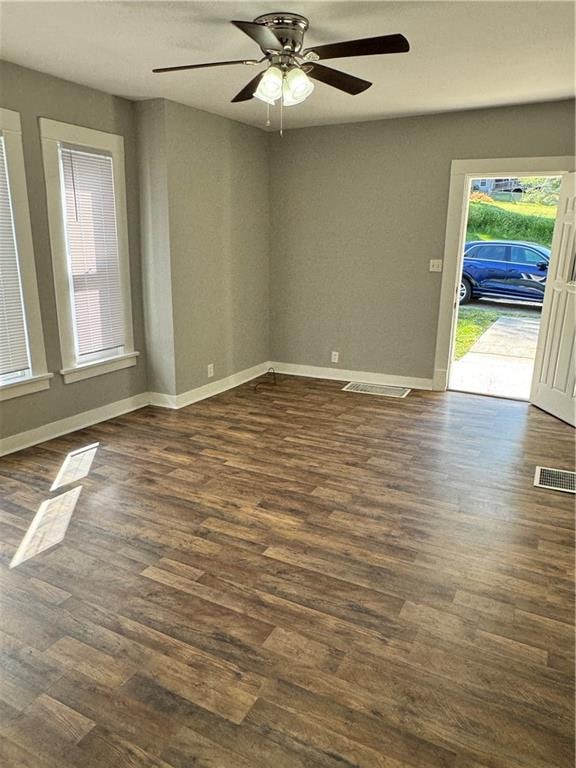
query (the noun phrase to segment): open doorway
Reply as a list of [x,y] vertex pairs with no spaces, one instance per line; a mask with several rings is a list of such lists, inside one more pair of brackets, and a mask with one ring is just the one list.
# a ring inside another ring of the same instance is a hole
[[449,385],[450,370],[453,362],[461,283],[472,183],[474,179],[521,178],[535,176],[561,176],[559,200],[544,291],[544,297],[529,402],[535,406],[576,427],[576,279],[576,158],[572,156],[452,160],[441,292],[435,355],[433,387],[437,390],[446,390]]
[[456,324],[448,382],[448,389],[529,401],[535,361],[543,300],[546,288],[553,236],[562,177],[558,175],[524,176],[514,177],[472,177],[468,178],[466,226],[458,287]]

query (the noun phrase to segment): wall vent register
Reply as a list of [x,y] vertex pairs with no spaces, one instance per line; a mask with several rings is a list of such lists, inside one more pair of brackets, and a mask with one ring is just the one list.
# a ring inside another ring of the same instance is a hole
[[411,391],[411,389],[407,388],[393,386],[373,384],[355,382],[351,382],[344,387],[342,391],[346,391],[372,395],[399,398],[405,398]]
[[561,491],[569,493],[576,494],[576,472],[567,470],[563,470],[552,468],[537,466],[535,471],[534,482],[534,486],[547,489]]

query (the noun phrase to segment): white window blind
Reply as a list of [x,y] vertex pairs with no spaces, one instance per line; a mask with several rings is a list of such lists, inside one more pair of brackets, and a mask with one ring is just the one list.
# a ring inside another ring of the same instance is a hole
[[65,229],[76,353],[79,362],[123,352],[125,341],[124,312],[118,248],[112,157],[60,144],[60,151]]
[[30,359],[25,319],[25,314],[11,200],[4,140],[0,133],[0,379],[7,380],[22,378],[30,375]]

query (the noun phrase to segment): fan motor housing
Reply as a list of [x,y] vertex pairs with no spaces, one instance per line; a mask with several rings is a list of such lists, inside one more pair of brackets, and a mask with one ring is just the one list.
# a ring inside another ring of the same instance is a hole
[[283,46],[286,53],[293,54],[298,54],[302,49],[304,34],[309,27],[309,23],[308,19],[298,14],[279,12],[280,13],[264,14],[254,19],[254,22],[269,27],[280,41]]

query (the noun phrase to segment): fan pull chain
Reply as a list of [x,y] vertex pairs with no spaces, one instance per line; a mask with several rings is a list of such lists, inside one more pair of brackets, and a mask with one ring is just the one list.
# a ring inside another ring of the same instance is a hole
[[281,94],[280,103],[280,130],[279,132],[281,137],[283,137],[283,108],[284,100],[283,93]]
[[267,102],[266,107],[266,127],[270,127],[271,123],[270,118],[270,106]]

